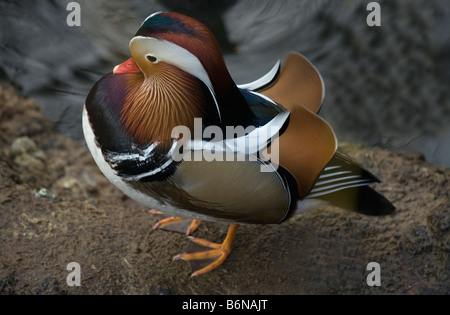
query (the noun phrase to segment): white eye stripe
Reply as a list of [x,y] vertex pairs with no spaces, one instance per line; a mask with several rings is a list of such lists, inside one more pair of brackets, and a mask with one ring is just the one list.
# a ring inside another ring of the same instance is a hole
[[[141,56],[144,55],[151,55],[156,57],[161,61],[171,64],[195,76],[202,81],[213,90],[212,84],[206,71],[197,57],[187,50],[175,44],[165,40],[160,40],[151,37],[137,36],[130,41],[130,49],[133,55],[136,54]],[[133,56],[136,61],[139,56]]]
[[146,56],[150,55],[155,57],[159,60],[175,66],[188,73],[196,77],[204,83],[208,87],[215,102],[219,117],[221,120],[221,113],[216,98],[214,88],[208,75],[205,69],[198,58],[186,49],[175,44],[165,40],[160,40],[152,37],[136,36],[129,42],[130,49],[135,60],[139,60],[139,56]]

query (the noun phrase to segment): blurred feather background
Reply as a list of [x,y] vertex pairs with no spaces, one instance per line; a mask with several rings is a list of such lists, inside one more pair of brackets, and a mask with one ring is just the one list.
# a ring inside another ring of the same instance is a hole
[[237,83],[252,81],[265,73],[290,50],[296,50],[310,59],[323,75],[326,86],[326,96],[322,114],[332,125],[341,141],[350,141],[372,146],[381,146],[396,150],[412,150],[422,152],[426,159],[438,165],[450,166],[450,8],[446,0],[407,0],[377,1],[381,7],[381,27],[369,27],[366,23],[368,1],[358,0],[333,1],[329,0],[308,1],[304,0],[161,0],[77,1],[81,8],[81,27],[70,27],[66,24],[68,0],[10,1],[0,0],[0,77],[3,82],[10,82],[25,96],[34,97],[61,132],[82,141],[81,112],[87,93],[95,81],[130,56],[128,43],[145,17],[156,11],[176,11],[192,16],[209,26],[218,39],[231,74]]

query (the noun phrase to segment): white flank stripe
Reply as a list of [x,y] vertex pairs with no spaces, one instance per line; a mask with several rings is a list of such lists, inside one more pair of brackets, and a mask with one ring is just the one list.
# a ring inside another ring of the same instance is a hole
[[200,140],[189,140],[186,145],[186,148],[192,150],[212,150],[219,151],[240,152],[244,154],[254,154],[266,148],[269,142],[278,135],[280,130],[290,115],[290,111],[286,111],[280,113],[269,122],[267,124],[257,128],[246,135],[237,138],[227,139],[217,142],[208,142]]
[[339,168],[342,166],[329,166],[325,168],[324,171],[327,171]]
[[325,174],[322,175],[318,177],[320,178],[326,178],[334,176],[346,174],[351,173],[351,171],[342,171],[340,172]]
[[136,181],[148,176],[151,176],[162,171],[168,167],[173,161],[174,160],[170,159],[160,167],[151,171],[137,175],[124,177],[127,181]]
[[305,199],[313,198],[329,194],[342,190],[350,188],[360,187],[362,186],[366,186],[368,185],[367,181],[366,183],[361,183],[337,188],[329,191],[321,192],[310,194],[305,197]]
[[143,155],[136,153],[131,154],[131,153],[114,154],[111,158],[110,156],[110,161],[111,163],[115,163],[128,160],[135,160],[144,161],[148,158],[153,155],[152,152],[156,146],[156,145],[157,144],[153,143],[145,149],[143,151]]
[[349,185],[363,183],[367,184],[371,182],[371,180],[366,179],[364,180],[359,180],[346,182],[333,185],[326,186],[322,187],[315,188],[311,190],[312,193],[320,191],[323,191],[331,189],[336,187],[343,186],[346,188],[347,186],[344,185]]
[[319,186],[335,182],[344,181],[349,179],[353,179],[361,177],[358,175],[350,175],[352,176],[341,177],[333,179],[321,181],[318,181],[315,185],[315,186]]

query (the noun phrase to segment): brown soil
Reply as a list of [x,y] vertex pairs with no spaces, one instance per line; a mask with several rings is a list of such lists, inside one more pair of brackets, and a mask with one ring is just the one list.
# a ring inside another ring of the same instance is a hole
[[[0,294],[330,294],[450,294],[449,263],[450,254],[449,169],[436,167],[426,162],[419,155],[392,152],[378,148],[367,148],[346,144],[340,147],[384,181],[376,187],[398,207],[394,214],[386,217],[368,217],[333,208],[321,208],[300,215],[280,225],[244,225],[240,227],[232,253],[221,268],[203,276],[191,279],[188,264],[171,259],[186,245],[187,239],[184,235],[151,229],[158,219],[147,210],[126,197],[100,174],[85,146],[55,132],[34,101],[20,98],[9,85],[0,87]],[[203,222],[195,236],[218,242],[224,238],[227,224]],[[81,266],[81,287],[69,287],[66,283],[68,262],[78,262]],[[369,287],[366,282],[368,263],[374,261],[381,265],[381,287]]]

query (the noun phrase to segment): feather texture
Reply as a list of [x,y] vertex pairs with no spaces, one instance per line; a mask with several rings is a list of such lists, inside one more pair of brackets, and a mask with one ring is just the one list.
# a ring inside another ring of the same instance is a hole
[[146,76],[142,75],[138,76],[133,76],[127,83],[127,92],[121,112],[121,122],[126,130],[136,142],[142,145],[155,142],[161,143],[163,145],[170,145],[172,142],[172,130],[177,126],[181,125],[193,129],[194,117],[204,117],[211,106],[211,97],[205,91],[204,85],[197,79],[189,74],[173,66],[166,64],[162,64],[158,67],[163,68],[151,75]]

